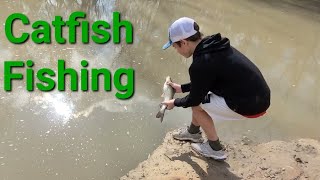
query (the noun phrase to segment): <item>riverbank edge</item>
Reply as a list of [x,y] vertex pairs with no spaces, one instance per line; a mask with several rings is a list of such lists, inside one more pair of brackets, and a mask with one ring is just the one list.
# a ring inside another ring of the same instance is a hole
[[224,143],[229,158],[223,162],[219,162],[212,159],[202,157],[192,150],[189,142],[181,142],[173,139],[171,135],[175,132],[170,130],[166,135],[162,143],[146,160],[142,162],[134,169],[130,171],[124,176],[120,178],[121,180],[134,179],[147,179],[154,180],[161,179],[176,180],[199,179],[230,179],[320,179],[320,141],[313,139],[299,139],[287,142],[283,141],[273,141],[259,144],[249,143],[245,141],[235,142],[228,144]]

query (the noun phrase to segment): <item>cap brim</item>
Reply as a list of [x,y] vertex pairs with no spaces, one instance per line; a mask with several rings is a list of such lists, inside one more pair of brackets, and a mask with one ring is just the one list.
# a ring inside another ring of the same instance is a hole
[[162,49],[164,50],[170,47],[173,43],[170,41],[169,41],[164,45],[163,45]]

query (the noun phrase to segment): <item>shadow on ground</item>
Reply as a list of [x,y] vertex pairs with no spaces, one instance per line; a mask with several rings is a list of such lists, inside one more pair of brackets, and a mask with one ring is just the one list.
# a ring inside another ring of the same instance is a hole
[[[223,161],[217,161],[207,158],[198,155],[191,151],[191,152],[184,153],[179,156],[175,157],[172,158],[173,162],[175,160],[179,160],[187,163],[190,164],[195,171],[199,176],[200,180],[208,180],[217,179],[222,180],[226,179],[227,180],[237,180],[242,179],[231,172],[229,170],[230,167],[229,164]],[[192,159],[196,158],[200,160],[208,162],[208,166],[204,167],[202,167]]]

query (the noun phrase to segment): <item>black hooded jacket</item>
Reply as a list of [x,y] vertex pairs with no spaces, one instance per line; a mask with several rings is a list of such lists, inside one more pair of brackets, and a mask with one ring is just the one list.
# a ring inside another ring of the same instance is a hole
[[193,61],[189,69],[190,83],[181,86],[183,92],[191,92],[185,98],[177,98],[174,102],[175,106],[187,108],[187,107],[196,106],[203,102],[209,91],[224,98],[229,108],[242,115],[249,116],[258,114],[266,111],[270,105],[270,90],[263,76],[259,70],[250,60],[237,50],[231,46],[228,38],[222,38],[220,33],[204,38],[197,46],[193,55]]

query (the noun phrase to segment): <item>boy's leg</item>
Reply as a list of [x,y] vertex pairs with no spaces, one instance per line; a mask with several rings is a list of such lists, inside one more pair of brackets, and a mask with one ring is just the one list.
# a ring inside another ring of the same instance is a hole
[[218,160],[222,160],[226,159],[226,154],[222,151],[222,147],[219,141],[215,127],[212,118],[208,115],[206,111],[205,111],[199,106],[195,107],[192,107],[193,117],[194,115],[192,123],[195,123],[196,125],[200,125],[206,134],[208,139],[208,141],[204,143],[194,143],[192,144],[192,148],[197,152],[201,154],[206,157],[210,157],[215,159]]
[[188,132],[192,134],[195,134],[200,132],[200,126],[197,122],[193,111],[192,112],[192,121],[189,128],[188,127]]
[[202,130],[203,129],[207,136],[208,140],[213,141],[219,140],[218,139],[218,138],[216,130],[212,119],[200,106],[195,106],[197,107],[192,107],[192,123],[196,126],[201,126]]
[[200,130],[200,126],[202,127],[206,134],[208,139],[208,142],[212,148],[212,149],[217,150],[221,150],[222,148],[218,138],[214,124],[212,118],[199,106],[195,107],[192,107],[192,120],[191,124],[189,128],[182,129],[178,134],[174,134],[172,138],[179,140],[190,140],[194,142],[202,142],[203,140]]

